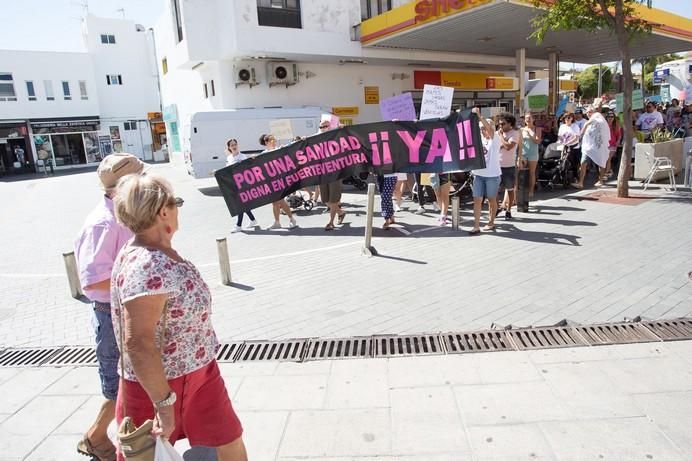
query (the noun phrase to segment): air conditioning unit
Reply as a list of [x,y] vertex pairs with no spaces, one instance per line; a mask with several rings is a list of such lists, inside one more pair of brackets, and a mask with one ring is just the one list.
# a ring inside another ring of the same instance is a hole
[[277,85],[285,85],[286,87],[294,85],[298,82],[298,75],[297,64],[293,63],[277,62],[270,62],[267,69],[268,79],[270,87]]
[[250,87],[252,87],[259,84],[256,77],[256,71],[254,66],[248,65],[239,65],[234,67],[235,80],[235,84],[236,88],[241,85],[247,85]]

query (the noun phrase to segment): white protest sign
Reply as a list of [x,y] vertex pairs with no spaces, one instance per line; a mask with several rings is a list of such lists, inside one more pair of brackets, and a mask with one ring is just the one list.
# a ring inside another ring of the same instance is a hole
[[446,87],[426,84],[424,88],[419,120],[423,120],[437,118],[445,117],[450,114],[454,89],[450,87]]
[[292,129],[291,121],[288,119],[281,119],[279,120],[274,120],[270,121],[270,131],[273,136],[278,140],[292,140],[294,137]]

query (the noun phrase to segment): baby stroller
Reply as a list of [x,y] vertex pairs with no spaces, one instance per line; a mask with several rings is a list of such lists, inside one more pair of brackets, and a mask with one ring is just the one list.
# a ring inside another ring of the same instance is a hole
[[559,184],[566,188],[571,184],[574,179],[574,172],[569,157],[570,146],[564,146],[558,143],[552,143],[546,147],[543,158],[539,160],[537,171],[537,182],[543,190],[553,190],[554,185]]
[[315,204],[315,202],[309,198],[309,193],[307,200],[303,195],[303,191],[299,190],[291,194],[286,197],[286,200],[289,206],[293,211],[301,207],[307,211],[311,211]]
[[342,180],[342,184],[346,185],[350,185],[354,186],[358,190],[366,190],[368,185],[367,180],[369,173],[365,172],[359,174],[350,176]]

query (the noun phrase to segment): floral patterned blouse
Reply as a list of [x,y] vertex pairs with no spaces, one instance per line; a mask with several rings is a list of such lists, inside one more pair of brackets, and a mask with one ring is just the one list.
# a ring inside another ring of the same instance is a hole
[[[121,351],[120,335],[121,314],[125,303],[142,296],[162,294],[169,294],[165,311],[166,319],[165,343],[162,348],[162,363],[168,380],[190,373],[208,364],[214,359],[218,346],[218,341],[211,323],[211,296],[209,288],[194,265],[188,261],[179,262],[170,258],[160,250],[128,245],[121,250],[116,260],[112,271],[111,290],[114,335]],[[124,378],[133,381],[137,379],[128,356],[125,353],[124,362],[125,366]],[[156,326],[156,343],[161,348],[162,316]]]

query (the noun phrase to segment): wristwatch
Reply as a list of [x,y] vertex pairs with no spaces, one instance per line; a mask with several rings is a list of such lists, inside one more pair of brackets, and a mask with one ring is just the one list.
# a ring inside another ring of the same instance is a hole
[[153,403],[155,409],[161,409],[161,408],[173,405],[176,401],[177,400],[177,396],[175,392],[174,391],[170,391],[167,397],[164,399],[160,401],[156,402]]

